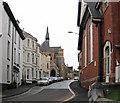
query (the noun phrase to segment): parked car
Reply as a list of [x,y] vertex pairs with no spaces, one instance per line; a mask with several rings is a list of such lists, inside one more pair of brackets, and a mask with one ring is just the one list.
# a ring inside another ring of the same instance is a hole
[[73,80],[79,80],[79,77],[77,76],[73,78],[75,79]]
[[53,83],[51,76],[50,78],[49,76],[49,84]]
[[55,81],[55,77],[48,77],[50,78],[52,83],[56,82]]
[[58,81],[62,81],[63,79],[63,77],[57,77]]
[[41,79],[37,81],[37,85],[48,85],[49,83],[49,78],[45,77],[41,77],[43,78],[39,78]]
[[63,77],[60,77],[60,80],[63,81],[64,80]]

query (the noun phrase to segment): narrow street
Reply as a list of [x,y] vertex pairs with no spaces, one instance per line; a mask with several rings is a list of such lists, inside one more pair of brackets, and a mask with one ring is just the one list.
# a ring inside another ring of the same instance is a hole
[[27,102],[33,101],[35,102],[40,101],[38,102],[42,101],[41,102],[45,101],[43,102],[47,101],[45,102],[49,101],[49,102],[53,101],[62,102],[66,100],[68,100],[72,97],[74,96],[74,95],[69,87],[70,83],[71,83],[75,80],[65,80],[67,81],[57,82],[47,86],[36,86],[31,89],[27,92],[20,95],[19,95],[12,97],[4,99],[3,102],[9,102],[7,101],[12,102],[17,102],[15,101],[19,102],[17,101],[21,102],[22,100],[22,102],[27,101],[25,102],[29,101]]

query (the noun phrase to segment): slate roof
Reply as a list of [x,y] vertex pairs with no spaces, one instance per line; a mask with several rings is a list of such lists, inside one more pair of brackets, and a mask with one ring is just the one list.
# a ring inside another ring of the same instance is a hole
[[40,46],[40,51],[49,51],[57,53],[59,48],[62,48],[60,47],[49,47],[48,42],[50,42],[45,40]]
[[99,10],[98,10],[95,8],[96,4],[96,2],[89,2],[87,3],[89,8],[91,12],[91,14],[94,20],[95,19],[103,19],[102,15],[100,14]]
[[[79,32],[78,48],[78,50],[82,50],[82,43],[83,33],[83,29],[84,29],[86,24],[90,14],[92,17],[92,21],[93,23],[100,22],[104,19],[103,18],[98,9],[96,9],[96,3],[98,2],[87,2],[86,1],[87,5],[84,15],[83,15],[81,24],[80,25],[80,20],[78,18],[77,24],[79,24],[78,26],[80,27]],[[80,9],[78,13],[78,17],[80,17],[81,13],[81,8],[80,7],[82,6],[79,6],[83,4],[81,3],[80,2],[78,8]],[[90,13],[89,11],[90,9]]]

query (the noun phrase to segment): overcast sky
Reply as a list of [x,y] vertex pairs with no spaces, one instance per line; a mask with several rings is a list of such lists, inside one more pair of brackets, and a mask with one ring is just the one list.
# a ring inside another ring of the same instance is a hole
[[69,34],[68,31],[72,31],[78,33],[79,29],[77,26],[77,20],[78,4],[78,0],[3,0],[8,3],[16,19],[17,19],[20,21],[20,25],[21,29],[24,28],[24,30],[32,35],[38,39],[38,43],[42,44],[45,39],[46,31],[48,25],[49,31],[50,41],[50,45],[51,47],[56,46],[61,46],[64,50],[65,64],[71,66],[75,67],[73,68],[78,68],[78,52],[77,48],[78,44],[78,35],[76,34]]

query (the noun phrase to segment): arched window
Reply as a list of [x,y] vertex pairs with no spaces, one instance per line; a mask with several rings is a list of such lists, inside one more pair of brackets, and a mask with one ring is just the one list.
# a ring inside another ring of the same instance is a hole
[[111,58],[112,48],[111,41],[110,40],[106,40],[105,43],[103,53],[104,51],[104,72],[105,82],[109,82],[111,71]]
[[108,47],[106,47],[105,53],[106,65],[106,73],[109,74],[110,74],[110,48]]

